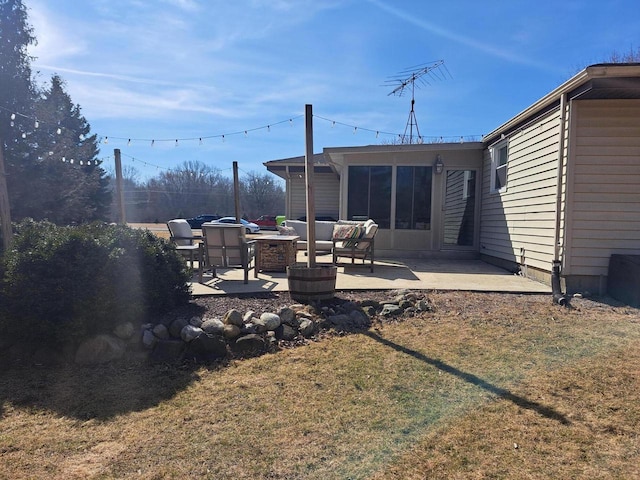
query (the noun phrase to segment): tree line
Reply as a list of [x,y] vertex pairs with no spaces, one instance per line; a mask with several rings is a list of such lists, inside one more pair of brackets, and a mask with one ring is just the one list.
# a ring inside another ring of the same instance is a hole
[[[223,216],[235,216],[234,191],[233,181],[216,169],[196,161],[187,161],[178,167],[160,174],[143,182],[139,181],[139,172],[130,166],[123,167],[123,187],[126,221],[147,223],[152,222],[163,222],[172,218],[187,218],[201,214],[215,214]],[[275,181],[271,174],[250,172],[239,178],[240,212],[243,218],[252,219],[264,214],[284,214],[285,200],[285,193],[281,185]],[[112,214],[115,219],[117,207],[114,200],[112,207]]]

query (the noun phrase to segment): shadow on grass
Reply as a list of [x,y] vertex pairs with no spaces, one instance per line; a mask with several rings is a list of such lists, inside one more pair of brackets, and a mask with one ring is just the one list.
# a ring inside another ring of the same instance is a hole
[[551,408],[512,393],[508,390],[492,384],[475,375],[460,370],[439,360],[431,358],[419,352],[395,343],[382,337],[376,333],[371,331],[363,332],[363,334],[380,343],[428,364],[444,372],[455,376],[473,385],[481,388],[493,394],[502,399],[507,400],[522,408],[532,410],[545,417],[559,422],[566,426],[572,423],[563,415]]
[[17,407],[52,411],[64,416],[81,420],[93,419],[103,421],[125,413],[144,410],[156,406],[165,400],[170,399],[193,383],[199,381],[199,376],[192,366],[185,367],[141,363],[133,365],[117,364],[91,367],[68,366],[55,368],[21,367],[8,370],[0,373],[0,419],[4,416],[5,404],[10,403]]

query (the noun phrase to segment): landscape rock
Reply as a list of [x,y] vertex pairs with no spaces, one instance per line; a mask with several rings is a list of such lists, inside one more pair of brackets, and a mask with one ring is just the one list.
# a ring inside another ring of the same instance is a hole
[[187,344],[181,340],[175,339],[162,340],[158,339],[149,357],[151,361],[159,363],[176,363],[182,360]]
[[282,324],[283,323],[289,325],[293,325],[293,323],[296,319],[296,312],[292,309],[289,307],[283,307],[277,313],[280,318]]
[[227,342],[222,337],[204,332],[190,343],[188,347],[188,352],[198,357],[212,359],[225,357],[227,354]]
[[315,330],[315,325],[313,321],[309,319],[304,319],[300,322],[299,329],[300,333],[306,338],[308,338],[313,335],[313,334]]
[[297,335],[297,331],[292,327],[288,324],[282,323],[275,331],[275,335],[277,339],[281,340],[290,341],[294,340]]
[[[158,337],[154,334],[152,330],[144,330],[142,334],[142,345],[147,348],[150,349],[154,347],[158,340]],[[167,338],[168,336],[168,331],[167,333]]]
[[281,320],[278,315],[273,313],[265,312],[253,323],[259,324],[258,321],[265,326],[266,330],[270,330],[272,331],[276,329],[281,324]]
[[244,323],[242,314],[236,309],[230,309],[225,315],[223,319],[223,323],[229,325],[235,325],[241,327]]
[[166,326],[162,324],[157,324],[159,325],[154,326],[152,331],[155,336],[159,339],[169,339],[170,337],[169,331],[167,327]]
[[169,326],[169,332],[172,337],[177,338],[181,338],[181,333],[183,328],[189,324],[187,320],[183,318],[178,318],[172,322]]
[[248,356],[260,354],[265,352],[266,344],[265,340],[262,336],[255,334],[249,334],[238,338],[233,345],[234,352],[242,356]]
[[400,315],[404,312],[403,311],[399,306],[395,304],[387,303],[388,304],[384,304],[382,310],[380,314],[385,317],[388,317]]
[[195,327],[192,325],[185,325],[180,333],[180,338],[187,343],[190,342],[199,336],[204,332],[201,328]]
[[224,326],[223,334],[226,339],[232,339],[238,337],[241,333],[241,327],[238,326],[233,324],[228,324]]
[[201,327],[203,331],[209,334],[222,335],[224,330],[224,323],[220,319],[214,318],[209,319],[205,319],[202,324]]
[[202,326],[203,320],[201,317],[197,316],[192,316],[189,321],[189,324],[195,327],[201,328],[200,327]]
[[135,330],[134,325],[130,322],[126,322],[116,326],[113,332],[115,336],[121,339],[125,340],[129,339],[134,336]]
[[87,339],[81,343],[76,352],[75,359],[76,363],[82,365],[92,365],[104,363],[116,360],[122,358],[126,350],[125,343],[120,339],[114,336],[105,334],[100,334]]

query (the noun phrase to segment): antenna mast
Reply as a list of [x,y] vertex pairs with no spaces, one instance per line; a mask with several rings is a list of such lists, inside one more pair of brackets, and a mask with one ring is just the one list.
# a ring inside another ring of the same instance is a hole
[[[420,134],[414,108],[415,104],[415,91],[417,81],[418,87],[422,84],[430,85],[428,79],[435,80],[441,80],[445,75],[450,77],[450,74],[444,64],[444,60],[439,60],[431,63],[415,66],[403,71],[387,82],[396,85],[394,89],[387,96],[396,95],[402,97],[409,87],[411,91],[411,108],[404,132],[400,139],[402,144],[423,143],[423,138]],[[414,136],[417,141],[414,143]]]

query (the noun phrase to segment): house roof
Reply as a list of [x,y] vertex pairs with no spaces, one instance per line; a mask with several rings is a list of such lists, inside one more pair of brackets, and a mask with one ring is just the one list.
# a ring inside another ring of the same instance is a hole
[[561,95],[567,95],[568,100],[587,99],[640,99],[640,63],[629,63],[619,64],[603,63],[589,66],[520,113],[485,136],[482,141],[486,144],[490,144],[502,135],[518,129],[533,118],[559,107]]
[[[305,172],[306,159],[305,156],[297,156],[288,158],[268,161],[263,163],[268,171],[285,179],[289,178],[292,175],[299,175]],[[317,153],[313,155],[314,173],[335,173],[335,169],[330,163],[324,153]]]

